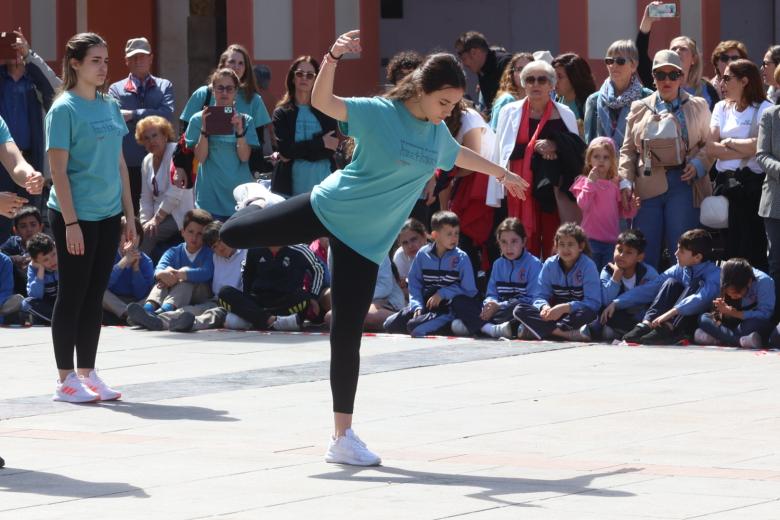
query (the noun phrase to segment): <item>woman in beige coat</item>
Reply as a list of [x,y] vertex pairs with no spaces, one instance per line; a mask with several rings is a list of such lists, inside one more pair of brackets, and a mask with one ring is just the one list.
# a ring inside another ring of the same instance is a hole
[[[679,237],[685,231],[699,226],[699,208],[702,199],[712,193],[712,187],[708,175],[711,163],[705,152],[706,143],[710,139],[709,126],[711,115],[706,100],[691,96],[681,89],[683,79],[681,59],[674,51],[662,50],[656,54],[653,63],[653,75],[658,89],[656,93],[633,103],[627,119],[626,132],[620,155],[619,175],[631,183],[634,191],[641,200],[641,206],[634,222],[635,227],[641,229],[647,238],[645,261],[655,267],[659,265],[664,244],[673,252]],[[655,126],[652,121],[663,117],[671,113],[675,117],[669,120],[678,128],[681,139],[677,148],[669,140],[649,140],[648,130]],[[624,184],[624,200],[627,205],[629,188]],[[663,152],[672,148],[676,153]]]

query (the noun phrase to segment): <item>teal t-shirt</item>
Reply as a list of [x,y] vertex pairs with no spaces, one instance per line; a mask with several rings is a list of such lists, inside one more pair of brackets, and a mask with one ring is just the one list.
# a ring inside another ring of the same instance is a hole
[[[231,216],[235,211],[236,202],[233,196],[233,191],[237,185],[254,181],[248,162],[240,162],[237,151],[237,139],[233,133],[229,135],[210,135],[209,140],[209,151],[206,160],[199,165],[195,189],[195,202],[197,207],[204,209],[215,215],[222,216]],[[185,137],[188,146],[194,147],[199,139],[202,122],[202,112],[197,112],[190,120]],[[245,136],[249,146],[258,147],[259,143],[256,132],[248,131]],[[244,127],[249,129],[255,128],[251,116],[242,113],[244,120]]]
[[491,116],[490,125],[494,132],[497,128],[499,114],[501,109],[506,105],[512,102],[516,101],[515,96],[507,92],[503,94],[497,99],[494,102],[491,109]]
[[[252,98],[251,102],[247,102],[243,92],[239,91],[235,97],[236,110],[240,113],[249,115],[253,118],[255,128],[263,126],[271,123],[271,119],[260,95],[255,93]],[[194,114],[202,111],[208,88],[207,86],[201,86],[190,97],[179,119],[188,123]],[[215,96],[211,95],[210,106],[214,106],[216,103]]]
[[380,97],[368,98],[349,98],[344,100],[347,107],[348,132],[356,141],[352,162],[343,169],[333,173],[312,190],[311,203],[314,211],[325,227],[340,240],[364,257],[378,264],[385,258],[426,183],[437,168],[452,170],[461,147],[452,136],[444,122],[437,125],[416,119],[401,102]]
[[[74,207],[79,220],[96,221],[115,216],[122,211],[122,185],[119,167],[123,136],[129,132],[121,113],[118,102],[110,96],[98,94],[91,102],[67,90],[55,100],[45,119],[46,149],[62,149],[68,152],[67,172]],[[55,185],[50,192],[48,207],[61,212]]]
[[4,144],[8,142],[13,142],[13,139],[11,135],[8,127],[2,117],[0,117],[0,144]]
[[[292,179],[293,195],[310,192],[314,187],[327,177],[331,173],[329,160],[325,159],[317,161],[309,161],[301,159],[295,159],[292,165]],[[312,139],[316,134],[322,134],[322,127],[308,105],[299,105],[296,119],[295,142],[308,141]]]

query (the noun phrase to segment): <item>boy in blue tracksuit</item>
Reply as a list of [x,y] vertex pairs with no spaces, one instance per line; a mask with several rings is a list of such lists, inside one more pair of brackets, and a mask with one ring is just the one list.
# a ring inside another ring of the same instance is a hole
[[602,292],[602,304],[606,307],[599,320],[588,325],[586,332],[592,339],[611,340],[624,335],[635,327],[643,318],[648,306],[644,305],[618,310],[612,304],[620,295],[635,287],[644,285],[657,277],[659,273],[651,266],[643,262],[646,240],[642,232],[636,229],[629,229],[622,232],[617,239],[613,255],[613,262],[608,264],[602,269],[600,277]]
[[455,319],[461,320],[454,333],[467,334],[477,334],[483,322],[479,319],[480,303],[476,298],[477,292],[471,263],[466,253],[457,247],[459,235],[459,221],[457,215],[449,211],[439,211],[432,216],[431,223],[433,243],[425,246],[419,250],[412,264],[408,277],[408,284],[410,301],[407,307],[387,319],[384,326],[387,331],[393,333],[409,333],[414,337],[420,337],[434,333],[452,323]]
[[533,303],[519,303],[514,310],[514,316],[520,322],[522,329],[518,328],[518,337],[540,339],[553,336],[563,339],[577,341],[585,341],[589,339],[579,330],[585,325],[595,320],[601,307],[601,290],[598,271],[595,264],[588,255],[589,249],[587,237],[581,227],[572,223],[566,223],[559,227],[553,239],[557,253],[546,260],[537,280],[532,289]]
[[150,258],[144,253],[138,249],[138,245],[143,239],[143,228],[138,218],[135,219],[136,229],[136,236],[132,244],[128,244],[124,238],[125,218],[121,217],[123,221],[120,247],[116,253],[114,266],[110,275],[108,285],[103,297],[104,324],[124,323],[126,316],[126,310],[129,303],[143,300],[153,287],[155,266]]
[[623,337],[624,341],[646,344],[674,344],[689,335],[696,327],[699,316],[710,309],[713,301],[720,293],[720,270],[711,259],[712,255],[712,238],[707,231],[700,229],[686,231],[680,238],[675,254],[678,263],[647,284],[632,289],[621,295],[613,302],[616,309],[624,309],[643,304],[651,303],[642,321]]
[[772,326],[772,317],[775,306],[775,284],[771,277],[759,270],[752,267],[747,260],[740,258],[727,260],[721,267],[720,281],[721,295],[712,302],[713,311],[701,315],[699,319],[699,328],[695,331],[694,339],[697,344],[714,345],[719,344],[749,348],[758,348],[764,345]]
[[502,255],[494,262],[480,316],[486,322],[481,326],[482,333],[495,338],[511,338],[514,334],[515,321],[512,313],[518,303],[532,303],[530,288],[536,281],[542,268],[542,262],[525,248],[527,234],[520,219],[510,217],[504,220],[496,229],[496,238]]
[[49,236],[39,232],[28,241],[27,248],[31,261],[28,266],[27,283],[27,290],[28,296],[22,304],[22,310],[31,315],[33,324],[50,325],[58,290],[57,253],[54,242]]

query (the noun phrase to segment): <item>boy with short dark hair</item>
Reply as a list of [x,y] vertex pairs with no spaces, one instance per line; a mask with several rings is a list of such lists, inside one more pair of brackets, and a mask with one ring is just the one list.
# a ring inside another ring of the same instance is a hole
[[657,272],[650,264],[644,263],[644,254],[647,242],[642,232],[635,229],[629,229],[624,231],[618,236],[613,254],[613,262],[606,265],[602,270],[600,276],[602,291],[602,304],[607,304],[599,320],[587,325],[587,333],[592,339],[611,340],[623,336],[635,327],[642,319],[647,309],[647,305],[639,305],[635,307],[617,310],[613,302],[616,298],[635,287],[644,285],[659,276]]
[[702,314],[699,320],[699,327],[695,332],[694,339],[696,343],[706,345],[721,344],[746,348],[758,348],[763,345],[772,327],[772,317],[775,306],[775,284],[771,277],[759,270],[752,267],[746,259],[736,258],[726,261],[721,267],[721,295],[712,302],[715,311]]
[[408,277],[410,302],[406,308],[392,315],[385,321],[384,329],[392,333],[408,333],[415,337],[420,337],[432,334],[450,325],[454,333],[460,335],[473,335],[478,333],[483,323],[480,318],[481,302],[476,299],[477,293],[472,267],[468,255],[457,247],[459,236],[459,219],[455,213],[448,211],[438,211],[431,218],[432,237],[434,242],[425,246],[419,250],[412,264]]
[[720,291],[720,270],[712,260],[712,238],[707,231],[700,229],[686,231],[680,238],[675,255],[677,259],[677,265],[671,267],[655,279],[644,285],[636,287],[624,293],[614,300],[615,309],[624,309],[643,304],[651,303],[642,321],[623,337],[624,341],[645,344],[674,344],[692,333],[696,327],[699,315],[708,310]]
[[204,227],[214,221],[211,214],[201,209],[194,209],[187,212],[184,218],[181,232],[184,242],[167,250],[158,263],[155,273],[156,284],[152,289],[144,306],[132,302],[127,308],[128,322],[153,330],[161,330],[160,321],[155,315],[181,308],[187,305],[205,302],[212,296],[210,285],[214,269],[211,249],[203,245],[202,235]]
[[7,239],[0,247],[0,251],[11,258],[14,266],[14,292],[27,296],[27,268],[30,262],[30,258],[26,246],[27,241],[36,234],[43,231],[42,217],[40,211],[35,206],[23,206],[12,219],[13,226],[12,230],[14,234]]
[[31,261],[28,267],[27,280],[27,290],[28,296],[22,304],[22,310],[31,314],[33,324],[50,325],[55,301],[57,296],[58,288],[57,255],[55,244],[52,238],[42,233],[37,233],[27,242],[27,248]]

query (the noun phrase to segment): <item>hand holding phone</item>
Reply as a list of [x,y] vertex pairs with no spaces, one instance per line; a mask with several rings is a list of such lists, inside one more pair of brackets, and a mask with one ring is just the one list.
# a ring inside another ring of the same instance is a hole
[[232,106],[210,106],[203,110],[208,118],[208,128],[207,133],[210,135],[230,135],[234,134],[233,119],[234,111]]
[[658,4],[654,3],[649,5],[648,9],[648,13],[650,17],[657,18],[672,18],[677,16],[677,8],[676,4],[672,3],[664,3]]

